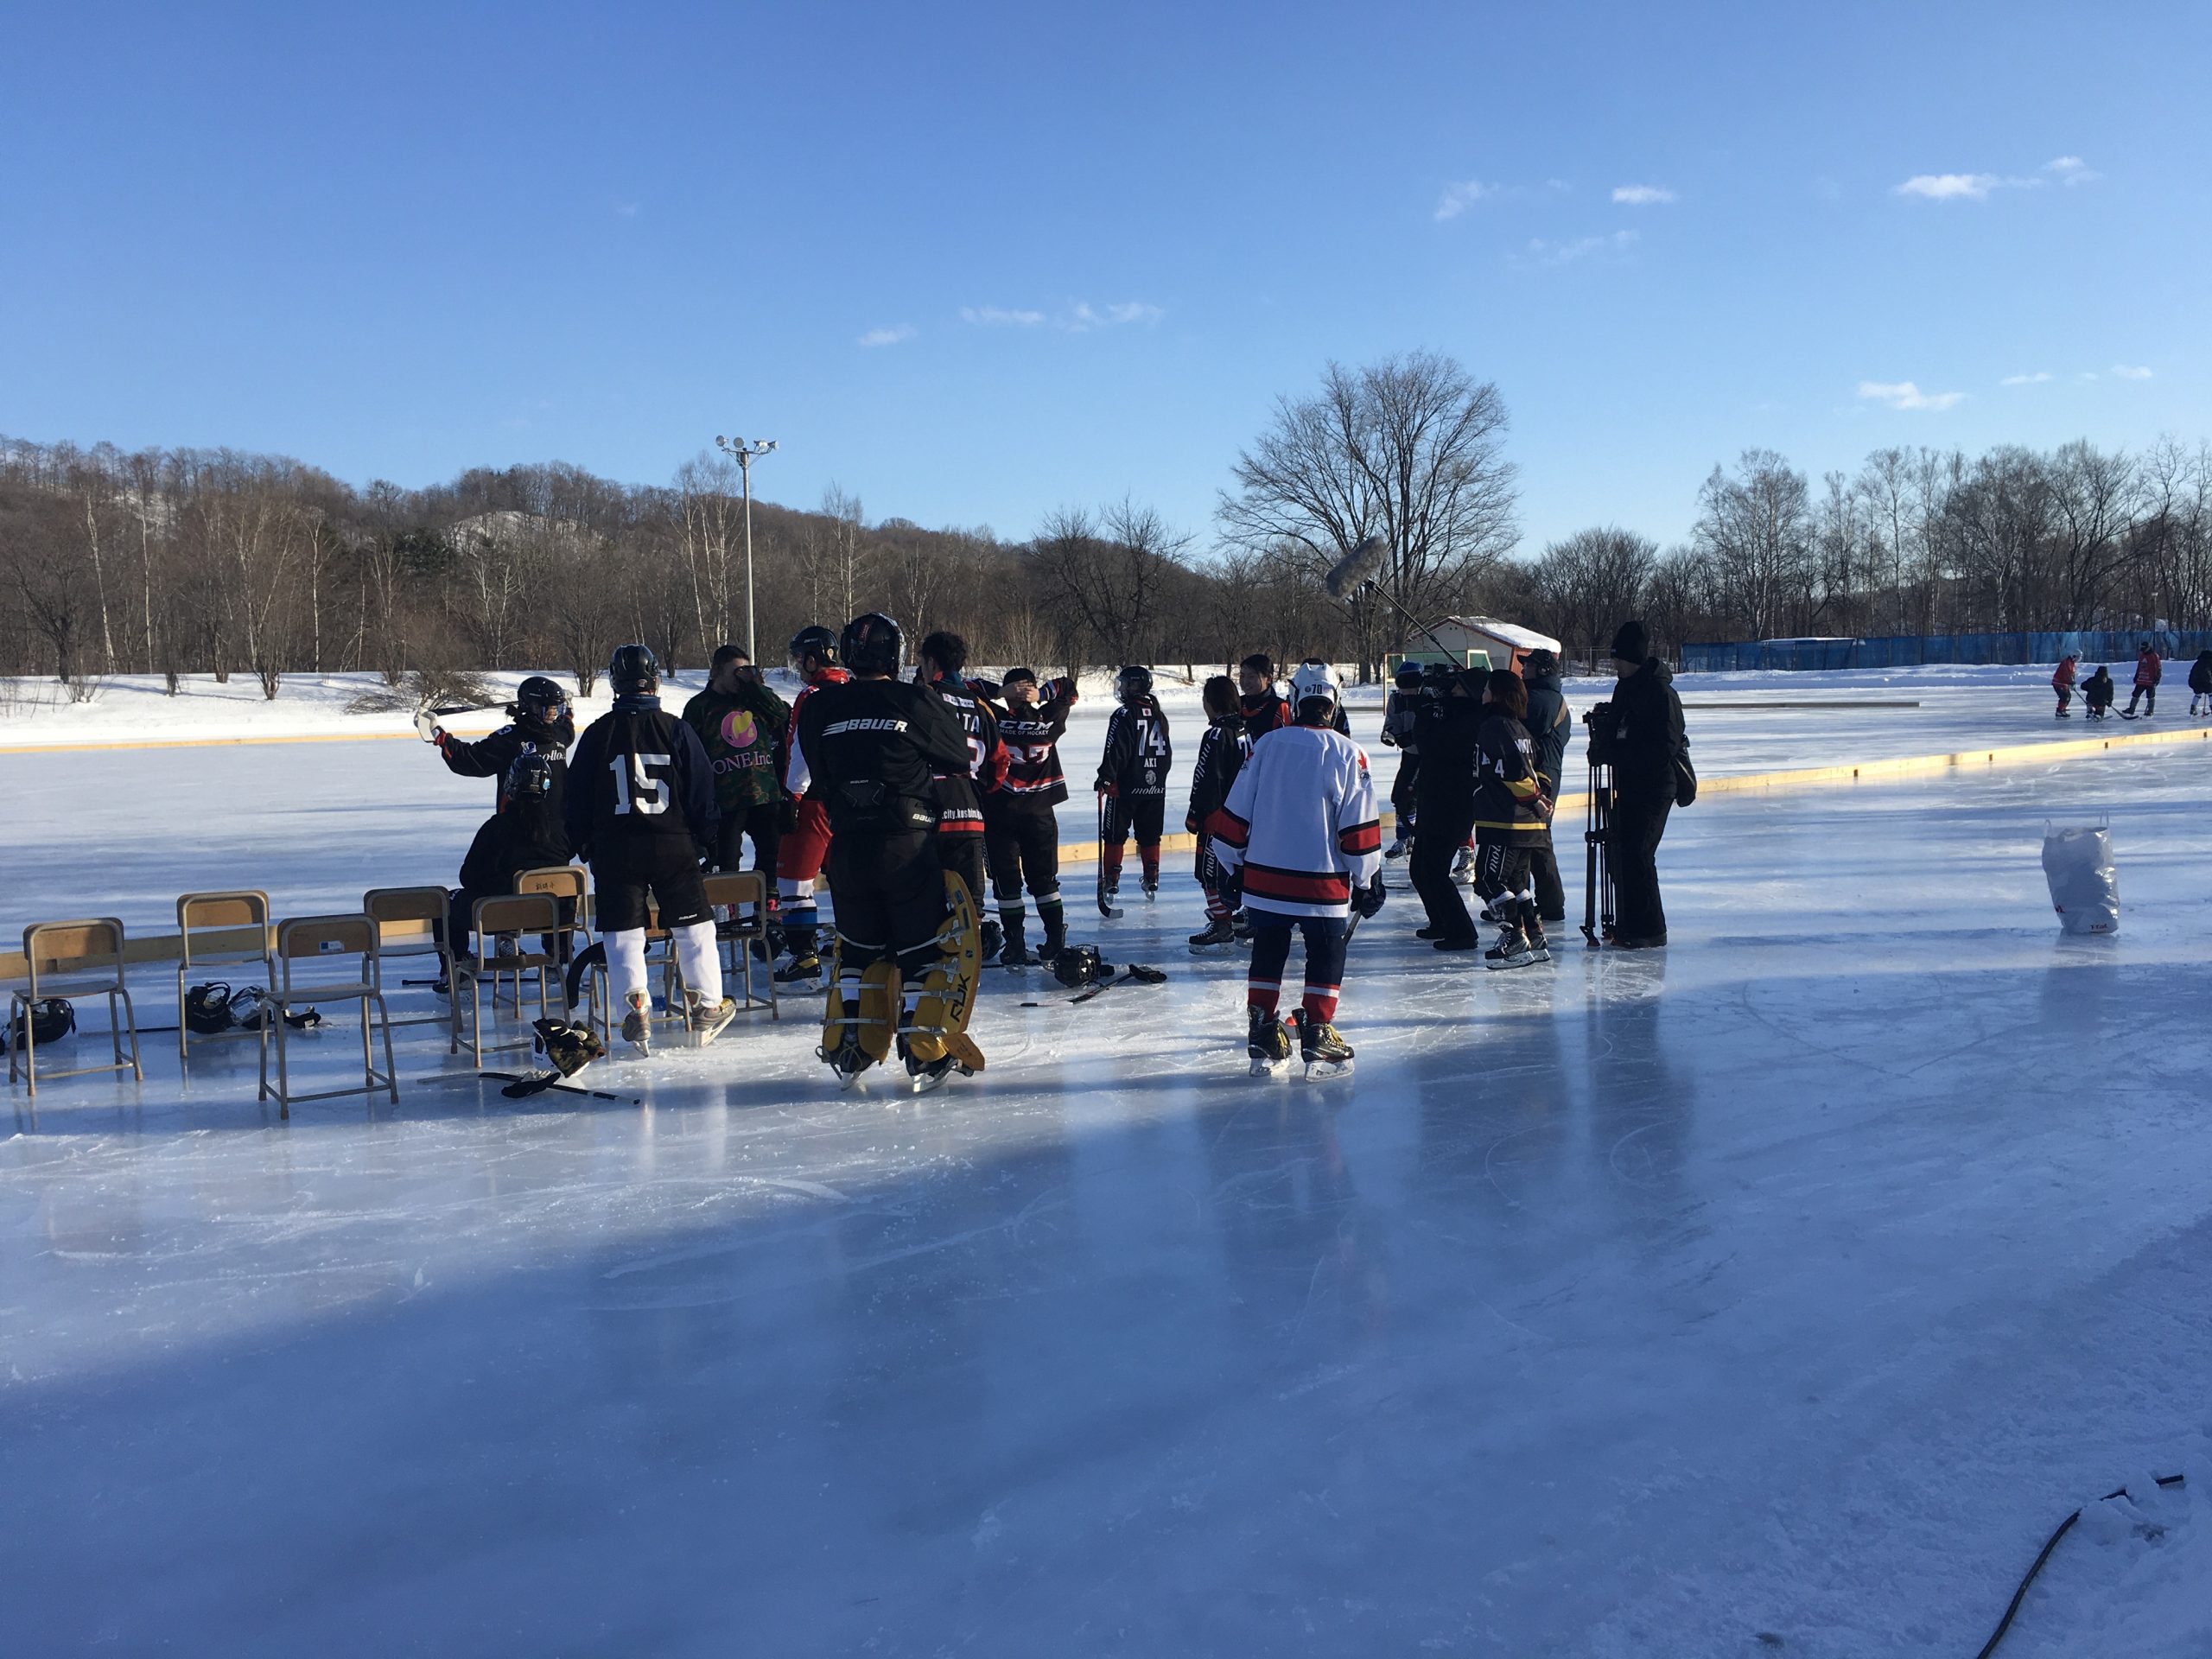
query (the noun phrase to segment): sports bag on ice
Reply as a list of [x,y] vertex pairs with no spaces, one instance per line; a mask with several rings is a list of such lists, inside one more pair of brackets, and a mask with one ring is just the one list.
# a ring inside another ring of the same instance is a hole
[[2119,896],[2108,827],[2102,826],[2062,829],[2047,827],[2042,857],[2052,901],[2066,933],[2082,935],[2116,933],[2119,922]]

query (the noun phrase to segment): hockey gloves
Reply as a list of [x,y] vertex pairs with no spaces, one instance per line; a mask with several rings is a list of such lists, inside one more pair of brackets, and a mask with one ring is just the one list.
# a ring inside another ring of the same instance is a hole
[[1383,907],[1386,895],[1382,876],[1379,871],[1366,887],[1355,891],[1351,899],[1352,907],[1363,919],[1371,918]]
[[607,1052],[603,1044],[588,1027],[575,1027],[559,1020],[546,1018],[533,1021],[537,1046],[544,1052],[549,1060],[563,1077],[573,1076],[592,1061],[603,1057]]

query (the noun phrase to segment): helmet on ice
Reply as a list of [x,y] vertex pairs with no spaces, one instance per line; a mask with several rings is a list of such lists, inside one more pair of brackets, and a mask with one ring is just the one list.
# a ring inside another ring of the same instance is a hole
[[1291,677],[1291,700],[1295,715],[1302,721],[1327,721],[1332,717],[1341,696],[1341,682],[1332,664],[1310,658],[1299,665]]
[[657,658],[649,647],[638,642],[617,646],[610,659],[607,674],[610,684],[617,693],[648,693],[657,690],[661,675]]
[[852,620],[845,627],[838,646],[846,667],[857,675],[896,675],[903,655],[903,632],[893,620],[880,613],[868,613]]
[[1115,682],[1115,690],[1117,699],[1123,702],[1133,702],[1150,696],[1153,689],[1153,676],[1148,667],[1139,665],[1126,665],[1118,671]]

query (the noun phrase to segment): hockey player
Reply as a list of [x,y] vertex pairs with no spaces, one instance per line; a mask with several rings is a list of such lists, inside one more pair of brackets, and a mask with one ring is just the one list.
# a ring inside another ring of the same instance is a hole
[[1474,756],[1480,715],[1468,671],[1440,663],[1424,667],[1424,697],[1416,712],[1416,738],[1423,759],[1416,785],[1417,829],[1409,861],[1411,878],[1427,913],[1427,925],[1415,932],[1439,951],[1470,950],[1480,944],[1477,930],[1459,894],[1453,871],[1454,861],[1471,836],[1474,817]]
[[[456,956],[467,951],[477,899],[514,893],[515,878],[524,870],[569,863],[570,850],[561,812],[556,806],[555,776],[551,759],[534,747],[525,747],[518,754],[502,779],[499,809],[480,825],[460,868],[460,887],[451,891],[444,938]],[[563,926],[573,921],[572,901],[562,900]],[[442,976],[435,987],[443,995],[448,988]]]
[[[1556,656],[1550,651],[1539,648],[1528,653],[1522,675],[1529,702],[1524,724],[1534,745],[1535,766],[1545,796],[1557,801],[1567,744],[1573,735],[1573,721],[1563,693]],[[1540,918],[1548,923],[1565,921],[1566,897],[1548,825],[1541,837],[1530,849],[1531,873]]]
[[1396,860],[1410,851],[1417,817],[1414,792],[1419,772],[1418,743],[1414,734],[1415,716],[1422,692],[1422,671],[1420,664],[1402,660],[1394,677],[1394,688],[1388,696],[1381,733],[1382,745],[1399,749],[1401,757],[1389,796],[1395,820],[1395,837],[1385,851],[1385,859]]
[[816,690],[846,681],[848,671],[838,664],[838,642],[825,626],[813,624],[795,633],[789,645],[790,661],[803,686],[793,703],[784,787],[791,806],[778,854],[777,882],[786,955],[772,971],[780,983],[815,984],[822,975],[817,944],[817,910],[814,887],[823,866],[831,830],[823,804],[811,789],[807,760],[796,738],[798,714]]
[[1274,660],[1266,652],[1253,652],[1240,661],[1237,672],[1241,710],[1247,733],[1254,741],[1265,734],[1293,723],[1292,709],[1275,688]]
[[764,682],[747,653],[735,645],[723,644],[714,652],[708,686],[686,702],[682,718],[701,738],[714,775],[718,825],[711,861],[719,872],[741,869],[745,836],[752,837],[754,870],[765,878],[771,915],[766,948],[771,961],[781,950],[781,934],[773,919],[773,899],[784,802],[782,779],[787,761],[789,708]]
[[802,753],[831,830],[828,855],[836,902],[836,970],[830,991],[821,1056],[848,1086],[866,1067],[889,1056],[893,1034],[886,996],[894,975],[905,986],[896,1045],[918,1090],[936,1086],[958,1065],[975,1070],[982,1061],[964,1032],[978,964],[979,927],[965,885],[944,873],[936,853],[939,811],[936,779],[964,770],[970,756],[967,735],[939,696],[893,677],[901,660],[901,632],[888,617],[869,613],[848,624],[838,646],[851,678],[816,687],[798,707],[794,747]]
[[1102,904],[1117,893],[1127,837],[1134,828],[1141,861],[1142,890],[1148,900],[1157,893],[1167,777],[1173,762],[1169,724],[1152,694],[1153,677],[1148,668],[1131,664],[1120,670],[1115,683],[1118,706],[1109,718],[1105,747],[1094,788],[1105,802],[1101,816],[1103,836],[1101,882]]
[[1247,989],[1249,1055],[1254,1076],[1272,1073],[1289,1061],[1292,1033],[1276,1014],[1293,926],[1302,933],[1306,963],[1303,997],[1293,1017],[1307,1077],[1339,1076],[1350,1070],[1354,1051],[1333,1028],[1352,908],[1371,917],[1382,905],[1380,828],[1365,758],[1356,744],[1332,729],[1341,696],[1332,668],[1302,664],[1292,682],[1297,723],[1260,736],[1211,823],[1212,843],[1225,868],[1242,870],[1253,944]]
[[2094,674],[2082,684],[2087,719],[2101,721],[2107,717],[2115,696],[2115,687],[2107,665],[2100,665]]
[[551,804],[556,817],[564,810],[566,755],[576,736],[569,700],[555,682],[542,676],[531,676],[519,683],[515,702],[506,706],[511,722],[476,742],[462,741],[433,722],[429,734],[448,770],[459,776],[501,779],[503,790],[516,757],[525,752],[544,754],[550,764],[552,775]]
[[[1351,734],[1349,716],[1339,697],[1331,728],[1349,739]],[[1301,659],[1300,669],[1322,669],[1329,671],[1332,680],[1334,677],[1333,667],[1326,659],[1313,657]]]
[[2073,699],[2078,657],[2073,652],[2063,656],[2051,677],[2050,683],[2056,698],[2056,718],[2070,718],[2070,704]]
[[2154,646],[2148,640],[2139,647],[2129,703],[2122,712],[2123,719],[2137,719],[2136,706],[2139,699],[2145,700],[2144,717],[2154,717],[2157,689],[2162,677],[2162,661]]
[[1522,721],[1529,705],[1522,677],[1508,669],[1489,673],[1482,696],[1484,717],[1477,734],[1475,818],[1477,849],[1475,888],[1502,929],[1497,944],[1484,954],[1486,968],[1512,969],[1551,960],[1532,887],[1529,849],[1546,835],[1552,807],[1537,770],[1535,746]]
[[2190,712],[2192,716],[2212,715],[2212,648],[2200,652],[2189,673],[2188,681],[2192,695]]
[[1251,752],[1252,741],[1246,732],[1235,683],[1224,675],[1210,677],[1202,690],[1202,704],[1210,723],[1200,739],[1185,823],[1185,831],[1198,837],[1194,873],[1205,895],[1208,926],[1188,940],[1193,952],[1234,944],[1236,938],[1232,918],[1240,900],[1239,884],[1214,853],[1209,826]]
[[598,922],[612,992],[624,1011],[623,1035],[642,1054],[651,1050],[651,1007],[645,959],[648,893],[658,906],[659,924],[672,936],[686,988],[683,1020],[700,1041],[710,1040],[734,1018],[734,1003],[723,995],[715,925],[700,868],[713,845],[716,827],[712,772],[696,731],[659,705],[658,660],[644,644],[628,644],[614,651],[607,672],[614,708],[585,730],[572,754],[578,781],[564,803],[568,839],[591,865]]
[[996,688],[978,684],[984,696],[997,695],[994,710],[1008,764],[1001,786],[982,797],[987,859],[1002,934],[1000,962],[1008,967],[1029,966],[1037,960],[1027,948],[1023,886],[1034,901],[1043,929],[1042,953],[1048,963],[1066,945],[1065,912],[1058,882],[1058,832],[1054,808],[1069,796],[1058,746],[1078,694],[1072,678],[1056,678],[1041,685],[1033,669],[1015,666]]
[[[994,712],[961,676],[968,658],[965,641],[957,634],[938,630],[925,637],[918,652],[918,681],[937,696],[958,722],[968,738],[968,764],[938,779],[938,820],[937,846],[943,868],[962,879],[979,914],[985,899],[985,823],[982,799],[1002,782],[1008,765]],[[982,925],[982,954],[995,957],[1003,942],[998,922],[986,919]]]

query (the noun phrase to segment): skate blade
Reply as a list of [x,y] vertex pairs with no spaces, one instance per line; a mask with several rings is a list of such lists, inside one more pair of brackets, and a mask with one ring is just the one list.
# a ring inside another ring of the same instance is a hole
[[[1539,959],[1531,953],[1510,958],[1484,961],[1485,969],[1494,971],[1512,969],[1535,965]],[[1549,960],[1548,956],[1541,960]]]
[[1304,1080],[1309,1082],[1324,1082],[1350,1076],[1353,1069],[1353,1061],[1350,1058],[1340,1060],[1319,1060],[1305,1062],[1303,1076]]
[[1253,1077],[1280,1077],[1286,1071],[1289,1062],[1286,1060],[1278,1061],[1255,1057],[1249,1059],[1249,1075]]
[[734,1022],[734,1012],[728,1016],[714,1020],[694,1032],[694,1047],[703,1047],[710,1044]]

